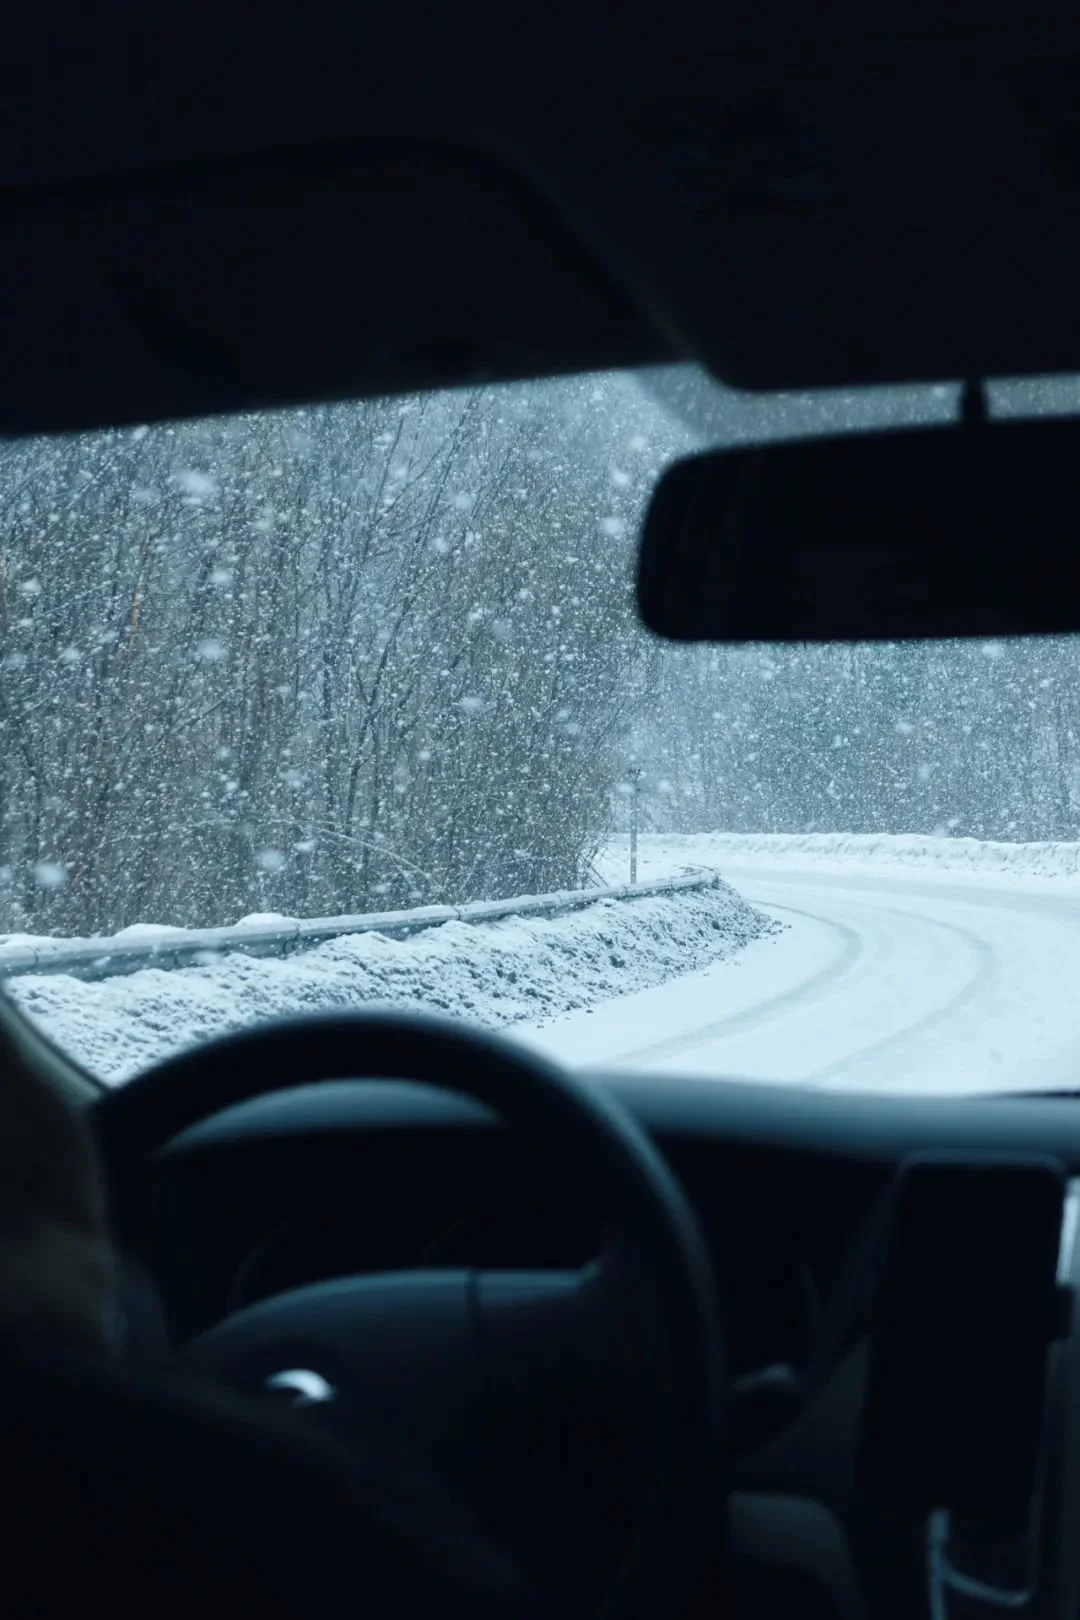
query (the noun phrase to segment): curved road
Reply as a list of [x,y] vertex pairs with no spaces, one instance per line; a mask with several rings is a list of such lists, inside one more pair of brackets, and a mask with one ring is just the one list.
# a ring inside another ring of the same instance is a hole
[[783,934],[756,942],[728,961],[530,1032],[528,1040],[574,1066],[604,1064],[705,1077],[722,1075],[840,1087],[941,1091],[1080,1086],[1080,902],[1068,895],[999,881],[992,884],[869,870],[837,876],[814,870],[724,864],[723,875],[740,893],[786,925]]

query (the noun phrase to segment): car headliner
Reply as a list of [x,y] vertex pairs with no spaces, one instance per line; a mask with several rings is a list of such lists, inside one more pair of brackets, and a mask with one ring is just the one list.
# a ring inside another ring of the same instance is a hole
[[1060,0],[1026,21],[1019,5],[772,0],[703,6],[684,0],[532,0],[496,8],[476,0],[358,7],[312,0],[300,10],[239,0],[100,0],[92,7],[48,0],[6,19],[0,181],[7,250],[0,262],[0,430],[31,432],[692,358],[734,386],[772,390],[1080,370],[1075,288],[1080,282],[1080,25]]

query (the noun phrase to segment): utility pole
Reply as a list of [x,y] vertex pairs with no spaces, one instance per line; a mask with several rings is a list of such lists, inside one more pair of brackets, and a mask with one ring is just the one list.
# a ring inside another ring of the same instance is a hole
[[630,873],[629,882],[634,885],[637,881],[637,856],[640,784],[643,773],[640,767],[632,767],[629,772],[630,784],[630,852],[629,859]]

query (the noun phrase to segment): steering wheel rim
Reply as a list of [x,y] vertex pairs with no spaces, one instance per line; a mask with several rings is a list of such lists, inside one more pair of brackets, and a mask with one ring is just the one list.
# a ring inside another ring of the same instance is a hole
[[629,1238],[663,1309],[668,1336],[663,1421],[649,1486],[599,1613],[609,1620],[632,1607],[635,1594],[663,1575],[703,1502],[715,1508],[719,1538],[722,1480],[717,1461],[723,1450],[724,1343],[711,1263],[697,1219],[673,1174],[638,1123],[601,1088],[587,1086],[521,1045],[432,1015],[356,1011],[259,1025],[176,1054],[99,1100],[92,1118],[110,1180],[126,1178],[136,1164],[206,1117],[262,1096],[330,1081],[412,1081],[466,1097],[493,1110],[505,1124],[555,1153],[590,1186]]

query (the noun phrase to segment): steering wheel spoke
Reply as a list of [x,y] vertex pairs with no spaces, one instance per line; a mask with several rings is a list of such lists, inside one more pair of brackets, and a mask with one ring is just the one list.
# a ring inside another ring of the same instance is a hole
[[[177,1055],[102,1100],[94,1113],[104,1157],[118,1185],[175,1134],[213,1112],[268,1092],[339,1079],[409,1079],[455,1092],[492,1108],[543,1163],[589,1192],[618,1235],[595,1263],[577,1272],[412,1272],[340,1279],[275,1296],[227,1318],[184,1350],[199,1374],[276,1405],[296,1391],[298,1420],[323,1426],[360,1452],[381,1434],[414,1448],[418,1464],[398,1470],[401,1492],[452,1483],[454,1502],[484,1505],[502,1533],[511,1533],[514,1509],[542,1527],[545,1507],[562,1525],[561,1562],[569,1571],[590,1548],[596,1557],[595,1581],[584,1586],[592,1612],[621,1617],[673,1590],[703,1506],[719,1528],[722,1508],[725,1376],[724,1347],[711,1268],[697,1222],[678,1184],[644,1132],[613,1099],[506,1040],[433,1018],[360,1013],[261,1026]],[[543,1534],[526,1550],[535,1573],[543,1556]],[[560,1593],[560,1610],[568,1610],[584,1588],[569,1586]],[[395,1440],[386,1438],[387,1467],[393,1472]]]

